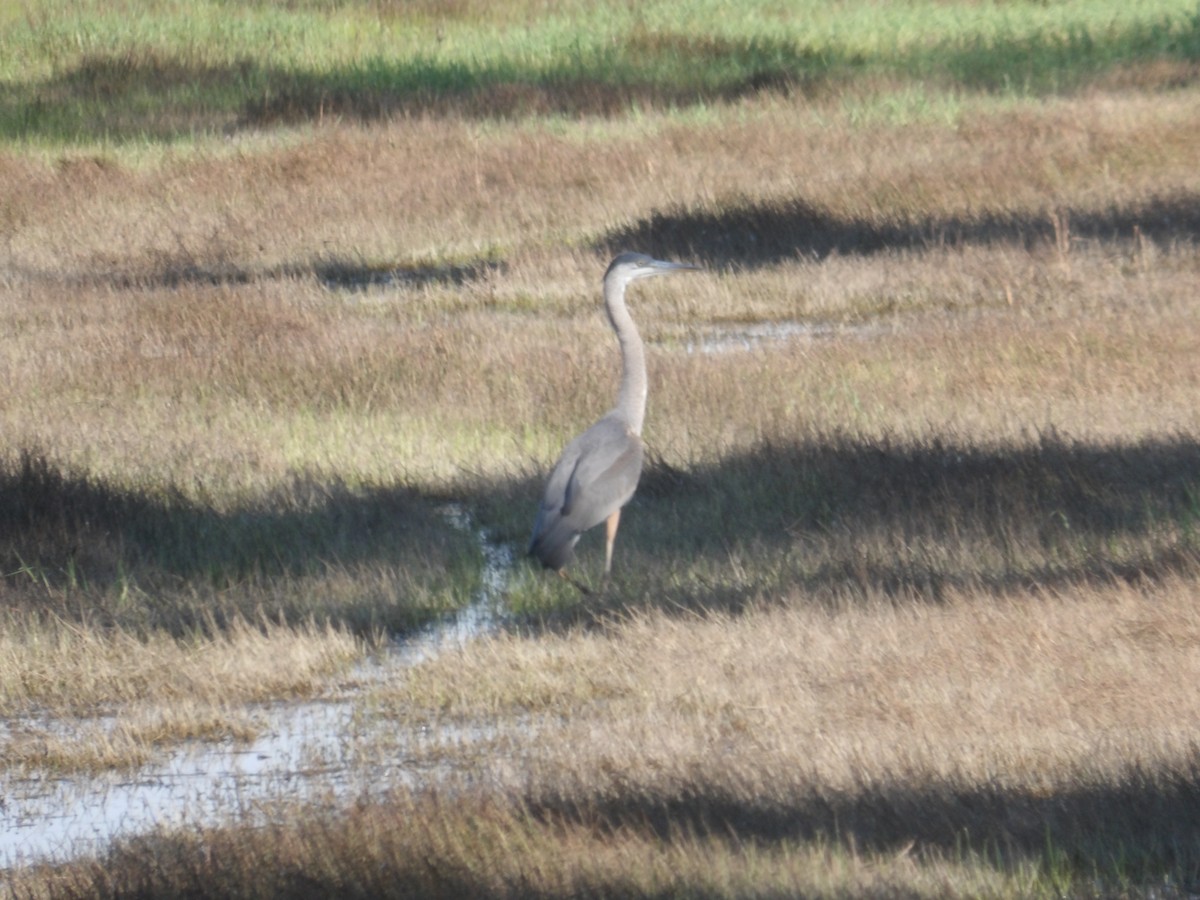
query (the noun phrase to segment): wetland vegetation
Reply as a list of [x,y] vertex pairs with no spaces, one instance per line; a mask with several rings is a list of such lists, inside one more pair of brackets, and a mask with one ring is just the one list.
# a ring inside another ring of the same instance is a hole
[[[517,561],[506,570],[501,627],[357,685],[347,752],[373,779],[354,800],[298,798],[261,817],[161,828],[90,852],[10,865],[0,883],[16,897],[135,896],[1184,896],[1200,890],[1200,366],[1200,7],[1188,2],[936,3],[527,2],[118,3],[29,0],[0,10],[0,744],[0,778],[85,778],[135,770],[191,742],[251,743],[263,727],[254,706],[339,695],[356,663],[491,589],[485,546],[446,511],[454,503],[500,547],[523,550],[545,471],[564,443],[612,403],[618,358],[598,297],[604,265],[621,248],[703,264],[704,274],[639,286],[629,304],[649,345],[648,471],[622,524],[611,584],[590,597]],[[593,534],[580,543],[579,577],[597,578],[604,548]],[[763,336],[744,349],[694,352],[746,332]]]

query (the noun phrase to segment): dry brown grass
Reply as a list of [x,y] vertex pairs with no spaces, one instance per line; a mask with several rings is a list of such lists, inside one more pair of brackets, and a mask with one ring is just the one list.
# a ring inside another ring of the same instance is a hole
[[[629,803],[632,818],[641,814],[637,803],[670,803],[728,793],[731,804],[792,806],[792,794],[852,795],[870,784],[990,785],[999,792],[1021,788],[1033,796],[1069,790],[1080,782],[1116,780],[1127,770],[1172,763],[1186,767],[1195,747],[1196,697],[1191,688],[1200,634],[1188,579],[1170,578],[1154,587],[1103,586],[1059,595],[1032,590],[1008,601],[963,592],[938,605],[880,603],[816,609],[798,595],[781,607],[705,617],[634,616],[598,633],[574,632],[533,643],[516,637],[487,641],[465,653],[445,655],[414,673],[404,684],[381,689],[380,706],[406,719],[506,719],[549,714],[518,753],[488,766],[526,791],[572,802]],[[561,709],[574,710],[569,722],[557,720]]]
[[[529,253],[539,272],[548,249],[561,261],[563,244],[592,239],[674,207],[722,212],[741,203],[799,202],[845,223],[844,253],[855,250],[854,231],[915,221],[913,238],[956,241],[955,225],[1009,215],[1043,231],[1049,212],[1066,207],[1074,216],[1139,207],[1152,197],[1195,196],[1189,149],[1198,140],[1195,93],[1099,94],[998,114],[966,113],[958,128],[928,125],[850,127],[779,99],[759,101],[730,123],[595,124],[596,135],[560,134],[538,125],[487,125],[422,119],[370,129],[343,127],[321,130],[309,141],[206,159],[169,160],[146,171],[109,161],[68,158],[55,168],[18,160],[4,163],[16,192],[7,217],[16,224],[7,242],[14,270],[127,280],[252,276],[291,266],[304,270],[329,257],[387,264],[429,258],[472,258],[482,252],[499,252],[514,269]],[[722,255],[718,233],[695,249],[719,260],[746,263],[745,244],[731,243]],[[768,236],[773,246],[804,256],[811,235],[795,229]],[[573,294],[594,261],[572,278]]]
[[441,792],[366,800],[344,813],[265,829],[167,833],[127,843],[105,861],[16,877],[13,886],[52,896],[77,896],[97,890],[157,896],[178,891],[288,896],[334,891],[364,896],[607,896],[861,894],[940,896],[1119,895],[1154,878],[1165,860],[1190,873],[1195,863],[1195,671],[1200,632],[1189,578],[1139,587],[1113,585],[1063,593],[1033,590],[1013,600],[963,593],[938,606],[881,604],[814,609],[799,595],[782,608],[756,609],[739,616],[632,616],[597,630],[530,639],[504,635],[440,657],[373,695],[372,708],[411,724],[510,723],[509,731],[482,751],[468,781]]
[[0,641],[0,714],[11,723],[1,739],[4,768],[58,773],[136,767],[181,741],[248,740],[256,735],[256,726],[244,707],[250,703],[315,695],[362,654],[362,645],[347,633],[329,628],[292,628],[279,625],[252,626],[238,619],[214,635],[181,642],[161,631],[144,638],[120,631],[104,631],[62,622],[34,624],[12,615]]
[[[211,894],[233,891],[250,896],[300,897],[328,893],[358,897],[425,896],[451,897],[610,896],[662,897],[679,895],[713,897],[859,895],[944,895],[954,886],[973,896],[1004,894],[1006,880],[949,860],[933,871],[905,855],[861,853],[849,858],[820,845],[746,846],[733,856],[720,838],[684,836],[667,846],[626,830],[596,842],[592,829],[570,822],[534,823],[502,806],[432,799],[363,805],[332,821],[311,822],[297,829],[270,827],[253,834],[215,831],[133,842],[114,857],[115,867],[91,863],[67,870],[21,873],[12,878],[13,892],[30,897],[72,897],[102,893],[155,896],[174,891]],[[210,855],[226,861],[216,878],[206,875],[205,857]],[[696,859],[719,861],[702,873],[693,869]],[[1019,886],[1035,883],[1031,874],[1016,880]],[[417,821],[434,823],[419,829],[405,826]]]
[[[508,786],[538,818],[564,816],[607,835],[648,830],[672,842],[693,835],[736,835],[741,842],[829,839],[881,855],[917,845],[930,859],[953,858],[963,845],[1003,847],[1008,858],[1037,857],[1048,839],[1068,855],[1126,843],[1131,867],[1172,845],[1194,865],[1196,720],[1195,667],[1200,636],[1191,579],[1172,578],[1141,588],[1113,585],[1059,593],[1031,590],[1011,600],[964,592],[937,606],[878,604],[818,610],[796,596],[785,606],[732,617],[635,616],[599,633],[572,633],[536,642],[510,637],[442,657],[379,696],[380,708],[410,721],[518,721],[503,754],[478,761],[487,778]],[[1114,861],[1091,859],[1103,871]]]
[[[242,734],[241,703],[310,692],[363,646],[347,635],[403,627],[472,596],[479,549],[438,511],[445,498],[463,500],[500,541],[522,543],[541,471],[565,439],[606,407],[616,362],[596,290],[606,256],[619,245],[706,262],[708,273],[638,289],[633,306],[651,344],[650,471],[621,531],[615,584],[589,604],[520,569],[509,583],[524,628],[444,655],[369,694],[363,710],[409,726],[477,728],[487,739],[403,747],[421,763],[452,761],[464,776],[441,793],[379,796],[332,818],[294,809],[292,825],[154,835],[99,862],[12,877],[28,895],[402,893],[493,896],[1112,893],[1160,882],[1180,892],[1197,881],[1196,695],[1197,353],[1198,93],[1120,89],[1032,103],[973,100],[952,125],[854,118],[837,98],[759,96],[697,114],[565,123],[418,119],[254,136],[176,156],[0,160],[0,425],[7,439],[0,469],[0,597],[14,611],[0,630],[0,708],[7,714],[116,712],[119,728],[88,722],[75,742],[36,725],[10,736],[5,755],[28,769],[126,765],[181,737]],[[731,353],[689,354],[687,344],[766,322],[813,325],[814,335]],[[288,626],[230,626],[260,615]]]
[[151,763],[182,742],[238,741],[248,742],[257,736],[259,729],[235,699],[233,703],[214,706],[204,702],[167,706],[154,702],[117,706],[107,717],[78,720],[56,716],[24,722],[9,728],[3,743],[6,774],[32,774],[36,777],[77,778],[113,771],[130,771]]
[[8,716],[37,713],[84,713],[118,704],[145,703],[173,704],[200,701],[215,706],[223,703],[265,701],[281,695],[310,695],[362,652],[353,636],[327,627],[290,628],[267,624],[257,627],[237,619],[215,635],[180,643],[161,633],[147,639],[120,632],[106,632],[68,624],[37,628],[13,620],[0,639],[6,665],[0,668],[0,706]]

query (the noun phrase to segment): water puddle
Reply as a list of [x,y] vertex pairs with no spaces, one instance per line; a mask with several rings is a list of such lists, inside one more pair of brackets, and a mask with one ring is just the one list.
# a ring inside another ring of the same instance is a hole
[[764,344],[781,343],[797,340],[814,340],[848,336],[859,337],[874,337],[886,331],[882,325],[836,325],[789,320],[780,320],[718,328],[702,336],[688,338],[682,342],[682,348],[689,355],[696,354],[705,355],[752,350]]
[[[454,615],[401,640],[353,668],[335,695],[310,702],[285,702],[255,706],[250,713],[260,725],[259,736],[250,743],[189,743],[176,748],[168,760],[127,773],[64,777],[20,777],[0,775],[0,868],[102,852],[115,838],[135,836],[161,825],[195,826],[216,823],[234,817],[251,820],[266,818],[274,802],[343,803],[381,784],[413,783],[431,776],[427,769],[405,768],[404,738],[397,743],[394,721],[373,721],[356,713],[356,700],[367,685],[402,675],[404,669],[476,639],[500,626],[502,593],[514,558],[511,548],[496,544],[475,527],[462,507],[450,506],[444,512],[453,525],[477,535],[484,558],[483,585],[475,601]],[[373,731],[386,732],[397,750],[388,761],[364,762],[355,751]],[[440,736],[469,741],[487,736],[465,733]],[[428,735],[414,734],[407,741],[413,745],[430,739]]]

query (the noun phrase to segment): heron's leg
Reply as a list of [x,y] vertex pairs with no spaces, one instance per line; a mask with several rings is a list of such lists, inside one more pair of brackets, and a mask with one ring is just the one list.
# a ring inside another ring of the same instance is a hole
[[606,545],[605,576],[609,575],[611,571],[611,567],[613,548],[619,524],[620,514],[620,509],[616,509],[606,520]]

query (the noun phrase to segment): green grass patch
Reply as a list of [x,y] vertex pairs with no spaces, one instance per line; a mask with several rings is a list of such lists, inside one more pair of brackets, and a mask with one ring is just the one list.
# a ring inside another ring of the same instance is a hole
[[[382,17],[374,5],[285,7],[210,3],[187,8],[150,4],[134,17],[100,2],[67,7],[45,0],[20,19],[0,20],[0,38],[12,51],[0,69],[0,140],[24,144],[105,144],[146,141],[184,142],[232,127],[429,114],[482,117],[623,115],[640,106],[666,108],[721,101],[767,90],[820,96],[859,83],[891,83],[910,97],[918,84],[936,93],[965,90],[1033,96],[1079,88],[1113,69],[1165,61],[1195,65],[1200,56],[1200,11],[1187,3],[1014,5],[955,7],[931,3],[853,6],[835,13],[818,3],[784,13],[766,2],[739,13],[736,25],[703,2],[649,4],[636,15],[618,5],[582,4],[570,12],[524,18],[518,27],[503,27],[479,10],[441,17],[419,7],[407,15],[398,6]],[[1194,69],[1171,78],[1195,79]]]
[[62,468],[39,455],[27,453],[0,469],[0,555],[10,607],[59,618],[182,635],[243,618],[298,623],[313,621],[336,624],[367,635],[382,631],[403,631],[468,602],[478,589],[481,563],[477,538],[457,527],[439,499],[402,485],[349,485],[337,479],[300,478],[261,497],[233,502],[170,488],[146,489],[111,484],[83,472]]

